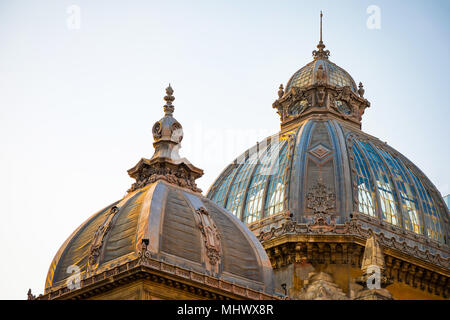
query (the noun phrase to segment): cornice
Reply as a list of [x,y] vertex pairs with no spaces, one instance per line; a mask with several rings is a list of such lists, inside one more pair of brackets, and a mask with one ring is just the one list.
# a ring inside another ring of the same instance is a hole
[[45,295],[41,295],[35,299],[40,300],[69,299],[83,299],[88,298],[122,285],[140,279],[145,279],[161,283],[174,288],[183,290],[211,299],[234,299],[267,300],[280,299],[280,297],[270,295],[250,288],[237,285],[234,283],[203,274],[151,258],[149,255],[144,253],[139,255],[136,259],[122,263],[110,269],[105,268],[100,272],[85,278],[80,281],[80,287],[71,291],[64,283],[57,287],[49,288]]

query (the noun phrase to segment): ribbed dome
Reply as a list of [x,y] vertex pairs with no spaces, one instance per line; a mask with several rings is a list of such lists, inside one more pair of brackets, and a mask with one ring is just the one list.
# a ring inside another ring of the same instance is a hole
[[237,218],[202,195],[196,185],[195,180],[203,174],[202,170],[194,166],[186,159],[179,156],[178,152],[183,135],[180,123],[173,118],[173,89],[169,86],[166,90],[165,116],[154,124],[153,130],[155,153],[151,159],[142,158],[135,166],[128,171],[129,175],[136,180],[124,198],[99,211],[82,224],[63,244],[52,261],[46,280],[46,293],[64,287],[73,270],[78,270],[82,282],[89,284],[92,279],[115,268],[127,270],[127,263],[151,260],[159,266],[164,264],[169,271],[179,270],[184,278],[191,277],[191,272],[205,276],[226,282],[231,287],[233,283],[242,288],[250,288],[270,295],[274,293],[273,282],[273,273],[270,261],[264,249],[252,232]]
[[[231,214],[199,194],[161,181],[159,181],[132,192],[121,200],[96,213],[80,226],[64,243],[53,260],[46,281],[46,288],[62,285],[71,274],[66,272],[70,266],[76,265],[80,270],[82,278],[107,270],[137,258],[140,250],[143,239],[148,239],[148,251],[154,259],[188,270],[209,275],[247,287],[272,293],[272,271],[270,262],[262,246],[253,234]],[[202,232],[209,236],[217,236],[216,240],[206,244],[206,239]]]
[[311,196],[316,191],[322,192],[322,197],[331,197],[325,202],[330,204],[329,210],[335,218],[337,223],[342,223],[359,214],[389,230],[403,230],[400,234],[407,234],[413,239],[422,238],[448,244],[449,238],[449,217],[447,209],[439,192],[424,174],[407,158],[383,142],[340,120],[319,120],[320,116],[304,120],[296,128],[270,137],[245,152],[224,170],[213,184],[208,192],[207,197],[229,210],[245,223],[250,224],[278,215],[291,214],[296,221],[304,223],[309,221],[314,211]]
[[333,86],[340,87],[348,86],[351,87],[352,91],[357,92],[357,88],[354,80],[345,70],[333,63],[327,59],[316,59],[300,69],[296,72],[294,74],[288,82],[286,88],[286,92],[289,92],[292,87],[305,88],[319,81],[319,77],[323,77],[326,83]]

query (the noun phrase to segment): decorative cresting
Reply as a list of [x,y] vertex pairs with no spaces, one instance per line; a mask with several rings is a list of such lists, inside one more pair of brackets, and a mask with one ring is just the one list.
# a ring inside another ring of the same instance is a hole
[[273,108],[277,109],[277,112],[280,116],[282,129],[290,126],[314,114],[327,114],[331,116],[346,120],[354,125],[361,127],[361,120],[366,108],[370,106],[370,102],[364,98],[364,91],[362,83],[359,83],[359,90],[356,90],[356,86],[350,75],[344,70],[328,60],[330,54],[329,50],[324,50],[325,46],[322,40],[322,12],[320,18],[320,40],[317,46],[318,50],[313,51],[314,61],[298,71],[289,82],[285,91],[282,84],[278,92],[278,98],[273,104]]
[[206,266],[207,270],[215,273],[219,273],[219,266],[221,259],[221,241],[219,233],[217,228],[214,222],[211,218],[206,208],[201,207],[195,211],[196,213],[195,220],[196,218],[197,225],[201,232],[203,240],[203,248],[208,258],[206,262]]
[[193,166],[186,158],[181,158],[178,152],[181,146],[180,143],[183,137],[182,125],[173,117],[174,107],[172,103],[175,99],[172,88],[170,84],[166,91],[164,110],[165,114],[163,118],[154,124],[152,131],[155,142],[153,143],[155,150],[154,154],[151,159],[142,158],[134,167],[128,170],[128,175],[137,180],[127,192],[131,192],[143,187],[158,180],[163,180],[176,185],[193,190],[195,192],[202,192],[197,186],[195,180],[203,175],[203,170]]
[[114,221],[114,219],[119,211],[119,207],[113,206],[106,214],[103,222],[97,229],[94,235],[89,251],[89,255],[87,267],[89,272],[94,270],[98,267],[98,263],[101,252],[104,242],[106,236],[111,229]]

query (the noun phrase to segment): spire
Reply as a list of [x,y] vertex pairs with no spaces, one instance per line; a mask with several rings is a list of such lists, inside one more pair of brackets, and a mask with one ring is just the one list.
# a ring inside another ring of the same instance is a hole
[[322,31],[322,22],[323,14],[321,10],[320,12],[320,39],[318,45],[317,44],[318,51],[316,50],[313,51],[313,55],[315,59],[328,59],[328,57],[330,54],[329,50],[324,50],[325,46],[323,42]]
[[181,124],[173,117],[174,107],[171,103],[176,99],[173,95],[174,91],[170,84],[166,89],[166,95],[164,99],[166,103],[163,107],[164,111],[164,117],[155,123],[152,130],[154,141],[155,153],[152,157],[164,157],[174,159],[179,159],[180,157],[178,151],[180,147],[180,143],[183,137],[183,132]]
[[203,175],[203,170],[194,166],[186,159],[180,157],[179,151],[183,137],[183,132],[181,124],[173,117],[174,107],[171,103],[176,99],[173,95],[174,91],[170,84],[165,91],[164,101],[167,103],[163,106],[164,112],[164,116],[158,121],[154,123],[152,130],[154,141],[153,145],[155,150],[153,156],[149,159],[142,158],[134,167],[128,170],[128,175],[137,180],[128,191],[131,192],[143,187],[158,180],[164,180],[169,183],[175,184],[191,190],[195,192],[202,192],[196,185],[195,180]]
[[323,14],[321,10],[320,13],[320,42],[318,43],[322,44],[323,43],[322,40],[322,22]]
[[164,98],[164,99],[166,102],[166,104],[164,106],[164,111],[166,116],[172,116],[172,115],[174,111],[174,107],[172,104],[172,103],[175,99],[174,95],[173,97],[173,92],[174,92],[169,82],[169,86],[166,89],[166,94],[167,94]]

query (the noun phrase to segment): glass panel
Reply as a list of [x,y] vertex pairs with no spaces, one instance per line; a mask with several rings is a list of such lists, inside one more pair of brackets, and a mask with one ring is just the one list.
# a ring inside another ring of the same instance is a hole
[[362,156],[357,146],[355,144],[352,149],[353,149],[354,161],[356,169],[357,175],[359,212],[363,213],[370,216],[375,217],[377,216],[376,211],[376,197],[372,181],[367,165]]
[[247,195],[246,203],[244,208],[243,221],[248,224],[253,222],[261,218],[263,206],[263,197],[266,184],[267,180],[270,177],[271,169],[273,162],[273,152],[279,153],[279,140],[276,140],[276,144],[271,145],[258,164],[254,174],[250,182],[248,190]]
[[389,176],[388,172],[381,159],[372,147],[371,145],[365,142],[359,141],[359,145],[360,145],[370,164],[376,184],[380,198],[381,208],[381,215],[382,219],[386,221],[395,225],[399,225],[399,215],[394,191]]
[[327,65],[330,83],[333,85],[342,87],[343,86],[349,86],[354,90],[352,81],[350,80],[349,75],[348,75],[342,70],[336,66],[329,63]]
[[218,205],[223,206],[224,204],[224,198],[227,191],[230,183],[239,165],[235,164],[231,164],[229,170],[226,171],[229,172],[224,174],[228,174],[227,175],[225,179],[222,179],[222,181],[219,186],[214,189],[216,189],[214,194],[211,200],[218,204]]
[[241,218],[239,215],[241,211],[242,205],[242,201],[248,183],[251,177],[251,174],[255,168],[259,155],[261,155],[261,151],[257,152],[253,148],[253,153],[251,150],[249,156],[246,160],[237,174],[236,178],[234,181],[229,194],[227,203],[226,208],[232,213],[240,219]]
[[407,169],[412,177],[417,188],[420,200],[422,204],[424,212],[424,224],[425,234],[432,239],[443,242],[443,230],[436,207],[430,195],[421,182],[412,172],[408,167]]
[[313,64],[309,64],[311,65],[307,65],[300,70],[293,78],[291,82],[291,87],[304,87],[312,84],[312,68]]
[[272,173],[269,178],[270,180],[267,193],[265,204],[265,215],[268,216],[276,214],[281,212],[285,209],[284,206],[285,179],[286,158],[288,146],[287,140],[281,148],[279,159],[279,161],[275,162],[274,167],[272,170]]
[[416,194],[413,186],[410,181],[408,176],[405,171],[402,165],[400,165],[399,161],[383,150],[379,149],[381,154],[390,168],[395,182],[399,191],[401,199],[401,204],[406,212],[406,215],[403,216],[403,225],[406,230],[414,231],[415,233],[422,234],[423,232],[422,223],[421,223],[417,208],[418,203]]

